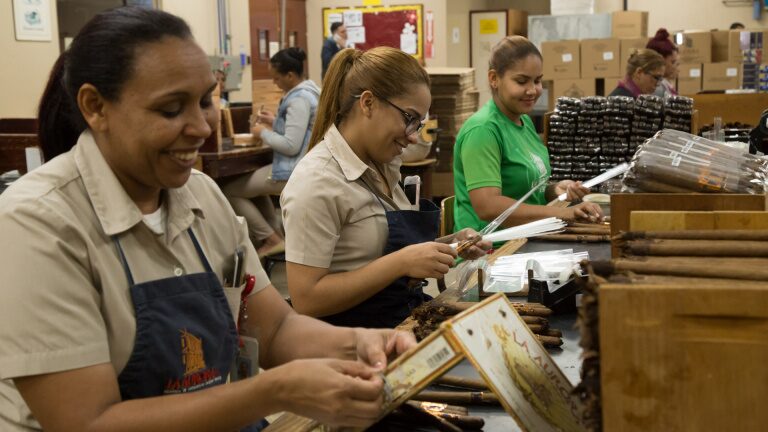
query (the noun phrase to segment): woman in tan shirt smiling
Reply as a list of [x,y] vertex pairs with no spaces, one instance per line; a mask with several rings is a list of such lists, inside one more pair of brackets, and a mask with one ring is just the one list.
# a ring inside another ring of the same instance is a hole
[[[213,180],[192,168],[201,144],[216,129],[217,115],[211,96],[216,83],[205,53],[193,40],[189,27],[179,18],[161,11],[138,8],[119,8],[101,13],[89,21],[56,63],[39,108],[40,142],[48,162],[15,182],[0,197],[0,269],[4,278],[0,295],[0,431],[211,431],[256,430],[259,418],[287,410],[331,425],[365,427],[381,416],[384,386],[379,374],[389,355],[416,345],[412,335],[388,330],[338,328],[294,312],[275,291],[259,264],[244,223],[237,218]],[[238,352],[237,322],[249,350],[240,366],[265,367],[259,375],[233,374],[239,381],[226,383]],[[225,271],[237,248],[244,250],[244,270],[256,276],[247,283],[231,285],[233,271]]]
[[[457,254],[448,244],[436,242],[439,209],[431,202],[423,199],[419,208],[411,204],[399,184],[400,155],[405,147],[414,142],[431,102],[428,75],[414,58],[394,48],[378,47],[365,52],[349,49],[341,51],[335,56],[325,77],[316,121],[310,145],[317,144],[296,167],[281,196],[286,236],[286,253],[289,291],[296,310],[337,325],[379,327],[394,327],[409,315],[412,309],[423,302],[422,280],[446,275]],[[481,257],[489,244],[482,242],[465,253],[467,258]],[[475,231],[468,230],[455,234],[460,240],[472,235]]]

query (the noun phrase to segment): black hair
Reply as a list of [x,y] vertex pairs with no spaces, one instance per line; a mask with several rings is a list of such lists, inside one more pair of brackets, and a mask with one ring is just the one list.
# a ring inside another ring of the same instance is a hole
[[331,24],[330,29],[330,30],[332,34],[335,33],[338,28],[344,25],[342,22],[335,22]]
[[160,40],[166,37],[176,37],[182,39],[192,39],[191,28],[180,18],[162,11],[136,7],[122,7],[96,14],[79,32],[68,49],[59,56],[54,65],[39,105],[38,114],[39,129],[38,137],[45,159],[49,160],[60,154],[67,152],[76,143],[79,135],[88,127],[77,105],[77,94],[82,85],[88,83],[94,86],[106,100],[114,101],[119,98],[123,86],[135,72],[133,67],[138,49],[142,45]]
[[739,22],[735,22],[730,25],[730,30],[740,29],[744,29],[745,28],[744,24],[743,24]]
[[542,55],[535,45],[523,36],[518,36],[514,35],[505,37],[494,46],[491,52],[489,63],[489,69],[494,69],[499,76],[503,76],[506,71],[514,66],[515,63],[526,58],[532,54],[542,60]]
[[280,74],[284,75],[290,72],[294,72],[299,77],[303,77],[304,63],[307,57],[303,49],[299,47],[290,47],[279,51],[270,58],[270,63],[273,68],[277,70]]

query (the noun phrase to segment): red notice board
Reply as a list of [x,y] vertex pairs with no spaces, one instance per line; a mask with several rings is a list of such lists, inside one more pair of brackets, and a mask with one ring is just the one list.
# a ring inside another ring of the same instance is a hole
[[411,54],[416,58],[423,58],[423,5],[400,5],[396,6],[381,6],[342,8],[323,8],[323,30],[325,39],[330,36],[329,29],[332,22],[340,21],[345,23],[350,41],[354,43],[355,48],[365,50],[378,46],[388,46],[401,49]]

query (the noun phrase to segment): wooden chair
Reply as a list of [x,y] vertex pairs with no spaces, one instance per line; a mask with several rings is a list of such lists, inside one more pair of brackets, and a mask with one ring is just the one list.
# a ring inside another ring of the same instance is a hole
[[[455,196],[445,197],[441,202],[441,213],[439,229],[439,238],[453,233],[454,223],[454,206]],[[445,291],[446,287],[444,278],[436,279],[439,292]]]
[[444,198],[441,202],[441,214],[439,230],[439,236],[442,237],[453,233],[454,223],[454,208],[455,196],[456,195]]

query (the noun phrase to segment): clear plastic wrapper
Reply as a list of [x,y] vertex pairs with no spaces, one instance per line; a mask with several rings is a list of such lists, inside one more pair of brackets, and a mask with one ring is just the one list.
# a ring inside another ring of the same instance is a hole
[[623,183],[628,191],[677,193],[678,192],[705,192],[759,194],[765,193],[768,168],[765,161],[725,145],[683,132],[665,129],[641,145],[633,157],[630,169],[624,176]]
[[528,281],[528,270],[532,268],[535,279],[547,282],[549,289],[552,293],[578,275],[582,275],[579,264],[582,260],[589,259],[588,252],[575,252],[571,249],[561,250],[512,255],[498,258],[493,265],[489,266],[487,270],[488,276],[484,285],[484,291],[490,292],[518,293],[527,289]]

